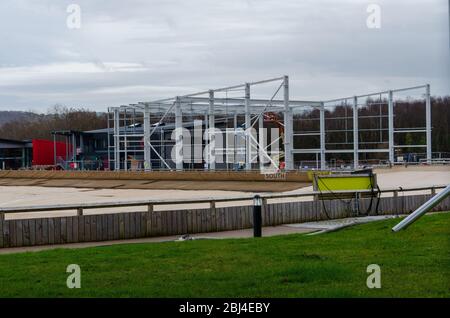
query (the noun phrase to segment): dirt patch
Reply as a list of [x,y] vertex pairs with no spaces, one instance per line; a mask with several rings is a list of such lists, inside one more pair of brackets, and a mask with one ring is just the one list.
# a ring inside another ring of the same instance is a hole
[[97,180],[75,179],[31,179],[5,178],[0,180],[0,185],[5,186],[31,186],[54,187],[88,188],[93,189],[129,189],[182,190],[220,190],[229,191],[252,192],[280,192],[289,191],[310,186],[310,183],[300,182],[274,182],[252,181],[186,181],[164,180],[159,181],[131,180]]

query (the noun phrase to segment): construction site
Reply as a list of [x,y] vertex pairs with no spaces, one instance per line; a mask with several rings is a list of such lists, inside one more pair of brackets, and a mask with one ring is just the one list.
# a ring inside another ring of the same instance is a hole
[[[431,96],[429,84],[327,100],[308,101],[291,99],[288,75],[276,78],[213,89],[187,95],[108,108],[107,128],[91,131],[53,131],[54,141],[33,141],[32,159],[22,160],[34,163],[16,170],[0,169],[0,214],[5,225],[1,234],[4,246],[18,246],[51,244],[48,234],[64,237],[58,242],[73,242],[145,237],[166,234],[178,234],[243,229],[253,226],[249,212],[255,194],[263,196],[267,213],[275,213],[275,206],[283,207],[278,213],[285,215],[296,209],[298,215],[286,220],[266,216],[265,225],[358,216],[411,212],[399,209],[398,203],[408,195],[419,196],[434,194],[445,186],[450,178],[449,156],[432,150]],[[398,114],[404,100],[411,98],[423,102],[423,125],[407,128]],[[134,213],[143,213],[142,232],[120,217],[133,217]],[[190,228],[192,210],[206,214],[199,226]],[[93,226],[105,235],[85,237],[80,228]],[[217,223],[219,211],[226,220],[228,212],[236,214],[231,224],[222,226]],[[62,222],[71,224],[56,234],[53,222]],[[294,204],[313,204],[306,212]],[[184,213],[181,219],[171,212]],[[95,163],[86,153],[96,157]],[[30,157],[30,151],[21,150]]]

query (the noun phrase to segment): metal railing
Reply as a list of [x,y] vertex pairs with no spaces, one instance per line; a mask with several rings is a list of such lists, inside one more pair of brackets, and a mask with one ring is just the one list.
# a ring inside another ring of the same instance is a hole
[[[56,211],[67,211],[72,210],[77,211],[77,215],[83,215],[83,211],[89,209],[98,209],[124,207],[139,207],[148,206],[148,213],[153,211],[154,206],[159,205],[203,204],[208,203],[211,209],[215,209],[217,202],[253,201],[254,194],[236,197],[226,198],[201,198],[197,199],[155,200],[123,201],[109,202],[89,203],[54,205],[15,207],[6,207],[0,208],[0,218],[4,218],[4,214],[21,213],[32,213]],[[355,197],[361,197],[361,194],[372,194],[376,195],[384,193],[392,193],[394,197],[398,197],[398,193],[418,191],[429,191],[432,195],[436,194],[436,190],[443,189],[448,185],[437,185],[436,186],[409,188],[399,188],[364,190],[352,190],[328,192],[318,191],[314,191],[305,193],[289,194],[260,194],[261,198],[266,202],[271,199],[283,199],[292,198],[311,197],[315,199],[320,195],[326,194],[343,195],[355,194]]]

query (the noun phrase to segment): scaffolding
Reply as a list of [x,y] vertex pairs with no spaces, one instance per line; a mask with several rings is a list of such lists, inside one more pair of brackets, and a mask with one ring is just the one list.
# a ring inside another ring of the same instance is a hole
[[[370,164],[370,157],[392,164],[401,159],[395,157],[401,149],[421,148],[426,150],[426,162],[431,163],[431,101],[429,84],[368,94],[321,101],[291,100],[289,89],[289,76],[284,76],[261,81],[252,82],[159,100],[108,108],[108,165],[115,170],[210,170],[250,170],[270,167],[269,171],[308,169],[312,168],[324,170],[336,167],[339,160],[355,169]],[[395,126],[396,108],[402,107],[399,95],[406,92],[424,92],[420,96],[424,103],[425,124],[421,127],[399,127]],[[422,134],[424,143],[410,144],[400,144],[396,136],[401,134]],[[294,160],[305,155],[307,160]]]

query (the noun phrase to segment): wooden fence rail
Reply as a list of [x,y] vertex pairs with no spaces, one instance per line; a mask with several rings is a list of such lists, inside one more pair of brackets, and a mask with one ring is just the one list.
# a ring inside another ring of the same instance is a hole
[[[214,207],[209,208],[185,210],[134,212],[93,215],[84,215],[80,214],[68,217],[35,218],[31,219],[9,219],[5,220],[4,215],[0,213],[0,248],[85,242],[127,239],[160,236],[189,234],[244,229],[252,227],[252,206]],[[355,215],[352,206],[356,200],[350,203],[345,200],[304,201],[267,204],[263,205],[262,214],[263,226],[273,226],[282,224],[295,223],[348,217]],[[401,214],[410,213],[430,198],[431,194],[420,195],[381,197],[378,206],[378,214]],[[357,201],[361,213],[365,213],[371,204],[370,216],[375,214],[376,199],[362,198]],[[432,211],[450,211],[450,197],[435,207]]]

